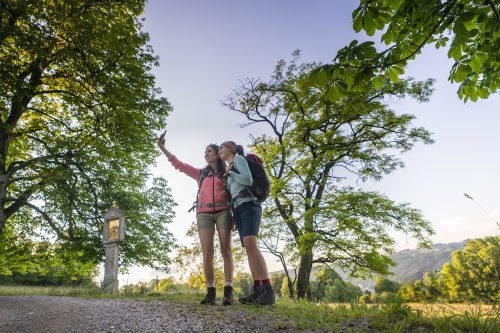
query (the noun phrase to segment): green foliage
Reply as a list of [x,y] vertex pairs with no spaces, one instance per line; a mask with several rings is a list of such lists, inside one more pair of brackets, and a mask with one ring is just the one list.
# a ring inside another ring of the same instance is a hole
[[383,277],[379,277],[376,281],[375,288],[375,293],[390,292],[394,293],[398,292],[401,286],[400,283],[391,280]]
[[352,302],[358,300],[362,293],[362,291],[359,287],[354,285],[349,282],[346,282],[339,279],[335,279],[331,285],[327,289],[325,295],[325,300],[331,302]]
[[[264,242],[270,244],[285,244],[280,252],[299,262],[297,292],[299,297],[304,297],[308,291],[309,277],[313,264],[332,263],[362,276],[372,271],[386,274],[392,262],[388,256],[392,250],[393,241],[387,231],[393,229],[407,233],[414,237],[423,245],[428,244],[428,235],[433,232],[419,211],[406,204],[397,204],[380,193],[363,191],[342,184],[342,180],[351,175],[361,180],[378,179],[404,165],[397,154],[411,150],[417,142],[432,143],[429,131],[412,125],[413,115],[394,112],[384,101],[389,98],[413,97],[422,101],[427,100],[432,90],[432,81],[416,82],[410,79],[401,80],[396,83],[386,80],[377,88],[361,79],[356,92],[346,92],[334,101],[329,96],[336,91],[336,78],[329,76],[313,84],[306,79],[317,64],[298,64],[298,51],[289,66],[283,61],[279,62],[270,81],[249,80],[242,83],[224,103],[228,108],[245,116],[248,121],[245,125],[263,123],[274,135],[255,137],[252,149],[263,158],[272,186],[270,204],[265,209],[262,236]],[[271,228],[272,232],[267,232],[264,228]],[[339,78],[344,72],[338,72]],[[279,235],[281,239],[273,241]]]
[[316,275],[316,279],[311,282],[310,286],[312,299],[319,301],[341,303],[357,301],[362,294],[362,289],[349,282],[343,281],[341,277],[334,271],[329,269],[325,269],[317,272]]
[[445,263],[440,272],[430,273],[426,273],[422,280],[417,280],[411,284],[404,285],[401,289],[401,295],[408,301],[420,302],[423,301],[434,301],[439,300],[453,302],[476,302],[497,303],[499,299],[500,281],[499,273],[500,265],[500,236],[495,237],[487,237],[480,239],[468,240],[463,250],[453,251],[451,261]]
[[176,293],[185,291],[190,288],[186,285],[178,282],[172,277],[168,277],[163,279],[154,279],[147,282],[138,282],[134,284],[127,284],[121,287],[120,288],[120,294],[131,295],[159,295],[169,293]]
[[493,236],[480,239],[468,240],[463,251],[457,251],[453,253],[451,262],[445,264],[439,276],[438,281],[439,285],[444,289],[443,291],[451,301],[471,301],[498,302],[500,295],[500,236]]
[[362,304],[367,304],[372,303],[371,296],[372,295],[371,292],[367,291],[364,291],[362,295],[359,297],[358,301]]
[[115,200],[126,215],[126,240],[121,249],[121,268],[134,264],[166,268],[170,261],[168,257],[174,241],[166,226],[172,220],[174,203],[164,179],[149,180],[148,168],[158,154],[155,144],[155,132],[163,127],[171,107],[156,86],[151,69],[159,63],[148,44],[149,36],[142,31],[140,19],[145,4],[144,0],[104,1],[68,1],[38,0],[1,2],[0,11],[0,200],[0,234],[9,218],[14,224],[15,235],[24,234],[39,239],[44,237],[69,252],[85,254],[84,261],[101,262],[104,252],[101,242],[103,214]]
[[61,247],[47,242],[33,241],[28,238],[18,237],[14,235],[12,225],[8,223],[0,237],[0,284],[18,284],[41,285],[94,285],[93,280],[97,274],[98,266],[93,262],[84,261],[85,257],[82,252],[70,252],[66,251]]
[[433,302],[444,298],[440,289],[438,279],[439,275],[435,273],[431,273],[427,272],[424,275],[422,280],[417,280],[410,284],[403,285],[400,290],[400,293],[406,301],[419,302]]
[[288,284],[289,282],[287,277],[286,276],[281,280],[282,282],[279,289],[278,288],[280,297],[290,298],[291,294],[290,291]]
[[40,247],[40,249],[36,249],[35,242],[25,237],[18,237],[14,230],[12,223],[8,223],[4,228],[3,232],[0,235],[0,275],[6,276],[10,276],[15,273],[20,274],[25,274],[35,272],[38,268],[35,262],[31,261],[32,253],[33,252],[43,253],[47,253],[47,247]]
[[[236,295],[240,295],[245,296],[249,293],[251,288],[253,285],[253,279],[251,275],[251,274],[241,271],[237,271],[233,278],[233,288]],[[274,280],[272,280],[273,284],[274,287]],[[276,288],[275,291],[277,290]]]
[[158,292],[166,292],[171,291],[175,289],[176,282],[174,278],[170,277],[168,278],[162,279],[158,281],[157,282],[155,288]]
[[[203,266],[199,266],[196,271],[190,273],[187,280],[187,284],[189,288],[195,289],[201,291],[206,291],[206,280],[204,274]],[[223,270],[218,267],[215,267],[214,271],[215,287],[218,289],[223,289],[225,280],[224,278],[224,274]]]
[[500,48],[500,3],[496,1],[449,0],[445,1],[382,0],[368,1],[362,0],[352,14],[354,31],[358,32],[363,30],[371,37],[378,30],[382,31],[381,42],[389,47],[379,52],[371,40],[360,44],[355,40],[338,52],[333,64],[319,69],[315,75],[315,81],[329,75],[338,80],[330,96],[333,102],[347,91],[357,91],[360,81],[371,81],[374,86],[378,87],[387,79],[396,82],[403,73],[406,65],[420,53],[425,45],[430,44],[438,48],[449,46],[448,57],[453,59],[454,63],[450,71],[449,81],[459,83],[458,96],[465,101],[470,100],[475,101],[479,98],[488,98],[489,94],[498,93],[500,86],[500,60],[497,53]]
[[[284,283],[285,283],[287,289],[288,287],[288,282],[285,274],[283,273],[279,273],[281,274],[272,274],[270,278],[271,280],[272,285],[276,295],[280,297],[283,295],[281,289]],[[288,290],[288,294],[289,296],[289,292]]]

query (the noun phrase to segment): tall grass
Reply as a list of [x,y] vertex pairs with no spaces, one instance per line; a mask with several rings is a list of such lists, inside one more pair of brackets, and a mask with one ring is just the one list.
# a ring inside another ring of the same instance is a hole
[[332,332],[389,332],[393,333],[400,332],[422,332],[457,333],[461,332],[482,333],[493,333],[500,332],[500,321],[498,305],[491,306],[478,304],[456,305],[446,307],[438,304],[428,306],[428,311],[432,306],[434,310],[441,309],[434,317],[431,311],[425,313],[421,310],[414,308],[415,304],[409,305],[399,298],[392,299],[382,304],[374,304],[368,305],[359,303],[341,304],[312,303],[301,300],[284,299],[277,299],[276,305],[270,312],[268,308],[256,307],[249,308],[261,315],[269,314],[279,319],[276,329],[292,328],[313,330],[318,329],[325,329]]
[[103,293],[101,289],[96,286],[75,287],[55,286],[12,286],[0,285],[0,296],[62,296],[85,297],[99,296]]
[[500,332],[500,310],[497,305],[490,306],[479,304],[469,304],[459,305],[455,304],[446,306],[447,311],[443,311],[438,317],[433,318],[435,325],[438,329],[449,332],[460,331],[461,328],[463,332],[480,332],[493,333]]

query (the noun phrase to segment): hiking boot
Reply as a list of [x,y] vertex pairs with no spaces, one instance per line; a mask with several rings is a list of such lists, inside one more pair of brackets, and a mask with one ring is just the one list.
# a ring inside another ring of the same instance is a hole
[[208,287],[207,289],[207,293],[200,303],[200,304],[209,305],[213,305],[215,304],[216,292],[216,288],[214,287]]
[[243,297],[239,298],[239,302],[243,304],[255,304],[255,301],[258,297],[262,289],[262,286],[253,286],[250,290],[250,295]]
[[255,304],[262,305],[273,305],[275,302],[275,293],[273,287],[270,285],[264,285],[259,295],[255,301]]
[[231,286],[224,286],[224,290],[223,303],[222,301],[223,306],[230,305],[234,302],[233,295],[233,287]]

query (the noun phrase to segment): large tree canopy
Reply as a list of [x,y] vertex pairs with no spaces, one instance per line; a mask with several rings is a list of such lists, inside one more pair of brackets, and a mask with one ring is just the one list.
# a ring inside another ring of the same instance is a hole
[[425,45],[432,44],[437,48],[449,46],[448,57],[454,60],[449,77],[450,82],[460,83],[458,94],[461,99],[475,101],[479,98],[488,98],[489,94],[498,93],[500,85],[500,2],[491,0],[480,1],[476,0],[435,0],[425,1],[403,0],[361,0],[359,7],[352,13],[354,30],[358,32],[364,30],[370,37],[378,30],[382,30],[381,42],[389,47],[378,52],[374,42],[368,41],[360,44],[355,40],[348,46],[339,51],[333,63],[322,68],[327,73],[339,73],[331,67],[341,66],[348,68],[347,73],[350,83],[340,88],[344,90],[356,89],[356,84],[363,76],[372,80],[374,84],[378,84],[387,76],[396,81],[399,75],[404,73],[405,66],[420,53]]
[[155,132],[163,126],[170,109],[167,100],[159,96],[160,92],[150,71],[158,63],[148,42],[149,36],[141,30],[140,16],[145,4],[145,0],[71,0],[67,1],[51,0],[0,1],[0,233],[9,219],[13,222],[15,231],[58,240],[74,250],[80,250],[91,260],[99,260],[103,253],[101,244],[102,214],[115,200],[126,215],[126,241],[123,246],[122,264],[138,263],[163,266],[169,261],[167,255],[173,242],[172,235],[166,230],[166,223],[171,222],[173,201],[165,180],[157,179],[147,188],[148,168],[156,158]]
[[430,133],[423,128],[413,126],[413,115],[394,112],[385,101],[389,97],[401,98],[407,96],[426,102],[432,90],[432,81],[418,82],[408,79],[393,83],[388,80],[375,87],[368,81],[364,81],[363,88],[332,103],[329,96],[336,80],[327,77],[321,84],[312,85],[304,79],[317,64],[297,64],[297,58],[288,65],[283,61],[279,62],[270,81],[266,82],[250,79],[243,82],[224,103],[228,108],[245,116],[250,124],[263,123],[273,135],[256,137],[252,149],[262,157],[272,182],[271,201],[265,210],[263,228],[270,224],[273,232],[264,234],[281,235],[287,230],[280,240],[288,248],[281,252],[272,244],[273,253],[295,252],[299,265],[297,284],[297,296],[302,298],[308,294],[312,264],[333,264],[361,274],[371,271],[387,274],[393,242],[387,230],[394,229],[408,233],[425,244],[432,230],[419,211],[406,204],[398,204],[381,194],[353,188],[343,182],[350,174],[362,180],[378,179],[404,165],[397,153],[411,150],[417,142],[431,143]]

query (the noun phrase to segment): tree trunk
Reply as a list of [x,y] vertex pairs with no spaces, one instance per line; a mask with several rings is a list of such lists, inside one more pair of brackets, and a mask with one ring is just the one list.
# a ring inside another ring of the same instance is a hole
[[16,84],[16,88],[11,99],[11,107],[7,119],[0,118],[0,211],[0,235],[7,220],[12,214],[18,211],[20,207],[25,205],[26,201],[32,193],[27,194],[24,198],[17,198],[16,202],[11,203],[9,207],[5,207],[8,189],[9,177],[13,175],[7,172],[8,168],[7,162],[9,155],[10,142],[12,133],[14,132],[22,115],[26,112],[28,106],[34,95],[34,91],[42,82],[42,74],[47,65],[43,60],[36,58],[30,65],[28,70],[19,75]]
[[5,209],[5,203],[7,196],[7,189],[9,177],[6,171],[6,165],[5,160],[6,162],[5,143],[5,131],[0,130],[0,235],[1,235],[7,219],[8,218]]
[[287,279],[288,287],[290,295],[290,297],[292,300],[295,296],[295,293],[293,283],[288,277]]
[[4,209],[0,209],[0,235],[2,234],[3,228],[5,224],[7,219],[5,214],[3,210]]
[[312,268],[312,263],[313,257],[312,248],[308,248],[308,249],[304,251],[300,258],[300,262],[298,274],[297,287],[297,298],[305,298],[306,296],[310,297],[309,287],[309,283],[310,275]]

